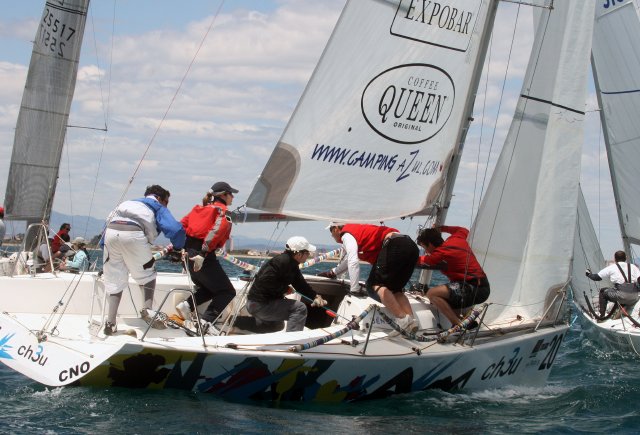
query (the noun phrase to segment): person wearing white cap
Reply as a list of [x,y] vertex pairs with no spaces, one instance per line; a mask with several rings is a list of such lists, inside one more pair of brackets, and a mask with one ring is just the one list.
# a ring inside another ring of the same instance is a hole
[[296,236],[288,239],[286,245],[286,251],[272,258],[263,265],[256,276],[248,294],[246,307],[249,313],[255,317],[258,326],[271,327],[271,329],[286,319],[287,323],[286,331],[303,331],[307,315],[307,308],[305,304],[297,300],[285,298],[291,286],[298,292],[313,301],[310,306],[326,306],[326,301],[314,291],[304,278],[298,265],[304,263],[317,248],[302,237]]
[[89,266],[88,254],[86,250],[86,242],[84,238],[80,237],[76,237],[71,244],[72,251],[69,252],[75,251],[75,254],[73,255],[73,259],[67,259],[66,262],[61,264],[60,267],[61,270],[65,270],[82,272],[87,270]]

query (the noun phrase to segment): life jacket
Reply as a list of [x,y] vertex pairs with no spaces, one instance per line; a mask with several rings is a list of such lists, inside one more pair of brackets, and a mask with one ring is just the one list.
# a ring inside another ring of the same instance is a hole
[[382,247],[383,242],[386,235],[393,232],[398,232],[398,230],[389,227],[365,224],[347,224],[342,227],[341,234],[348,233],[355,238],[358,245],[358,258],[371,264],[375,264],[379,253]]
[[226,204],[219,202],[215,202],[206,206],[196,205],[181,221],[188,237],[190,237],[202,240],[203,244],[202,251],[209,252],[221,248],[229,239],[232,227],[232,222],[230,217],[226,215],[227,209]]

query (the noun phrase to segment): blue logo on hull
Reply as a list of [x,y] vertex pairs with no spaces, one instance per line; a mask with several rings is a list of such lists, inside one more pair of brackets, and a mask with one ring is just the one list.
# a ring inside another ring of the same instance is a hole
[[13,359],[13,358],[8,352],[9,350],[13,348],[14,347],[8,344],[8,343],[11,338],[16,334],[14,333],[6,335],[0,339],[0,358],[9,359]]

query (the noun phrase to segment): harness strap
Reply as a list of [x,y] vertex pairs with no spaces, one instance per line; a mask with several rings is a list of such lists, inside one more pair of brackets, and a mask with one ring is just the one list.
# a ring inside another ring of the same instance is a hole
[[630,263],[627,263],[628,269],[628,279],[624,272],[622,268],[620,266],[618,262],[616,262],[616,265],[620,271],[622,275],[625,282],[626,283],[631,283],[631,276]]

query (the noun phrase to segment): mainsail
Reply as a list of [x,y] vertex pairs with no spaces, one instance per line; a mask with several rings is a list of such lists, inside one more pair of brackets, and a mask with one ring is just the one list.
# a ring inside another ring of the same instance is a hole
[[532,53],[513,120],[489,186],[480,206],[473,230],[472,245],[491,282],[491,300],[501,304],[489,310],[485,322],[541,319],[549,305],[549,301],[569,280],[576,220],[585,105],[594,2],[572,0],[555,2],[552,11],[545,9],[538,21]]
[[70,108],[74,91],[79,59],[89,0],[54,0],[46,2],[44,10],[35,39],[26,83],[17,123],[5,197],[5,211],[8,218],[18,220],[37,221],[48,218],[51,211]]
[[602,124],[620,227],[626,252],[630,255],[630,244],[640,244],[640,172],[638,168],[640,161],[640,53],[640,23],[633,2],[609,2],[596,8],[592,60],[593,73],[598,97]]
[[402,1],[349,1],[346,6],[302,97],[281,138],[248,199],[247,206],[271,212],[314,219],[377,221],[419,213],[431,207],[441,194],[445,178],[468,118],[495,13],[496,2],[484,0],[453,0],[446,3]]

